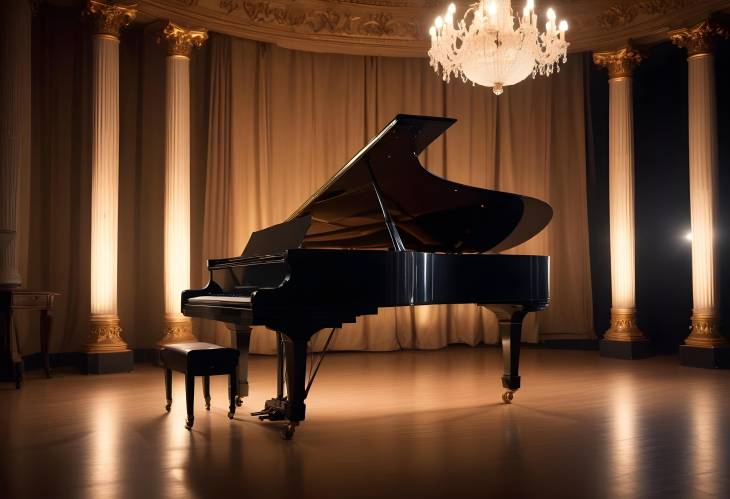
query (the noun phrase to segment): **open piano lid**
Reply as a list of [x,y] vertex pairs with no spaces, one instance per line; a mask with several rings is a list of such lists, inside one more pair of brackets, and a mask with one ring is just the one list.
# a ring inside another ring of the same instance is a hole
[[552,217],[552,209],[547,203],[530,197],[473,187],[449,181],[429,173],[419,162],[418,155],[457,120],[448,118],[406,115],[399,114],[334,176],[289,217],[288,221],[307,216],[312,218],[301,246],[306,248],[391,249],[393,245],[376,192],[375,183],[406,249],[433,252],[497,252],[513,247],[531,238],[545,227]]

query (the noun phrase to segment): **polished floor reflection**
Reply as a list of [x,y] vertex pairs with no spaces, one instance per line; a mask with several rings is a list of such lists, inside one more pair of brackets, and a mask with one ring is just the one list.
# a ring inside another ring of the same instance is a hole
[[496,348],[453,347],[435,352],[339,353],[327,357],[308,400],[307,419],[290,442],[280,440],[277,423],[260,423],[246,413],[259,409],[274,390],[272,357],[253,357],[251,396],[232,422],[227,419],[225,378],[212,379],[212,411],[205,412],[199,385],[194,431],[184,430],[184,390],[182,376],[175,376],[173,412],[165,414],[162,371],[142,364],[131,374],[88,376],[62,371],[49,381],[31,372],[23,391],[16,392],[9,384],[0,385],[0,497],[137,498],[192,497],[291,498],[440,497],[677,498],[730,497],[730,372],[681,368],[674,357],[659,357],[636,362],[602,359],[595,352],[528,349],[523,353],[523,386],[511,406],[500,404],[500,354]]

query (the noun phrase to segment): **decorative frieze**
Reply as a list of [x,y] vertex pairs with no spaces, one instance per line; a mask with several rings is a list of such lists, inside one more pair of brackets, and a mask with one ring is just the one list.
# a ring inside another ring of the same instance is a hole
[[278,25],[306,33],[321,33],[356,36],[425,39],[427,31],[425,23],[415,17],[402,17],[391,12],[355,13],[337,8],[308,9],[294,3],[241,0],[221,0],[220,6],[229,14],[240,9],[251,22]]
[[598,25],[603,29],[608,30],[627,25],[633,22],[639,17],[643,15],[650,16],[660,16],[683,8],[690,4],[693,0],[644,0],[646,1],[620,3],[612,5],[598,15],[597,20]]
[[137,4],[125,4],[102,0],[88,0],[84,14],[93,22],[93,32],[95,35],[108,36],[118,39],[119,37],[121,28],[128,26],[135,19],[137,11]]

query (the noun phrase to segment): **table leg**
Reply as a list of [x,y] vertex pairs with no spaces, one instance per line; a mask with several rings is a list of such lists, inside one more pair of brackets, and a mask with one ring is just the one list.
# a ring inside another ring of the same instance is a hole
[[14,321],[12,307],[8,311],[8,319],[7,326],[10,337],[9,340],[10,341],[11,357],[13,366],[16,389],[20,389],[23,382],[23,362],[20,353],[19,335],[17,334],[17,330]]
[[41,310],[41,317],[40,331],[41,335],[41,348],[44,370],[47,378],[51,378],[51,371],[49,357],[49,343],[51,331],[52,331],[53,317],[52,313],[48,310]]

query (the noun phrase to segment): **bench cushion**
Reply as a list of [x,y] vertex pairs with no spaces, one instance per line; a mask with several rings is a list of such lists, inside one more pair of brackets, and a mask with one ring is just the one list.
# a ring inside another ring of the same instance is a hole
[[239,351],[235,349],[204,342],[192,342],[166,345],[161,351],[161,359],[164,367],[197,376],[204,375],[229,374],[238,365]]

